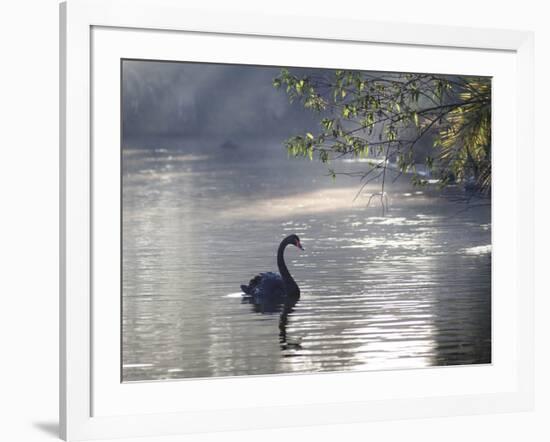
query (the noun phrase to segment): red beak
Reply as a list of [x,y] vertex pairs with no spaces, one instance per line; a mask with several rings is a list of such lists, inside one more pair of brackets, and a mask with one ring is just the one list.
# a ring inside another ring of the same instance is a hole
[[304,249],[301,244],[300,241],[297,241],[295,245],[301,250],[303,251]]

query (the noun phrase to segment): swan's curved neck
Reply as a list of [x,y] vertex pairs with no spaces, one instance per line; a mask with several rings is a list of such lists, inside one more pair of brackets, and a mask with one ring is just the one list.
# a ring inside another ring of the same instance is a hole
[[297,285],[293,278],[292,278],[284,260],[284,251],[286,247],[289,243],[285,241],[282,241],[278,249],[277,256],[277,263],[279,270],[284,282],[288,289],[292,291],[297,291],[299,290]]

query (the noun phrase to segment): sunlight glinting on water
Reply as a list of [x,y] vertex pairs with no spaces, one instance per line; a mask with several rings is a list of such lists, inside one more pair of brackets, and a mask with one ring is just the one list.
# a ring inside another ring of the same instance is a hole
[[[283,162],[290,169],[286,180],[270,172],[276,168],[272,159],[251,168],[246,164],[219,162],[203,156],[156,151],[153,156],[133,151],[125,157],[123,208],[123,373],[124,381],[215,376],[406,368],[490,362],[490,211],[466,211],[456,215],[457,205],[421,191],[390,191],[390,212],[382,218],[378,205],[366,209],[367,193],[353,201],[358,188],[352,183],[334,185],[314,168],[306,172],[298,162]],[[252,305],[242,302],[239,287],[260,271],[276,271],[275,251],[280,240],[290,232],[300,235],[305,252],[292,247],[285,252],[286,261],[301,290],[301,298],[290,312],[259,313]]]
[[[221,213],[222,217],[237,219],[256,219],[260,220],[273,219],[282,219],[294,216],[302,216],[314,214],[320,214],[337,211],[344,208],[348,209],[352,206],[358,206],[367,204],[364,196],[354,203],[353,199],[357,193],[357,187],[343,187],[341,188],[326,189],[295,194],[296,195],[273,198],[268,201],[261,200],[251,204],[248,202],[240,207],[231,207]],[[307,226],[292,225],[294,231],[306,230]],[[286,224],[285,230],[288,231],[289,224]]]

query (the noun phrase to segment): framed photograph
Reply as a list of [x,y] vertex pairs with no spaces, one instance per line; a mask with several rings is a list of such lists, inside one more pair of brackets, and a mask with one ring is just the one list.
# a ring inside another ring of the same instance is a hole
[[522,32],[278,16],[237,15],[226,11],[190,10],[173,1],[71,0],[61,4],[61,401],[61,430],[65,440],[143,436],[528,410],[533,404],[533,128],[532,33]]

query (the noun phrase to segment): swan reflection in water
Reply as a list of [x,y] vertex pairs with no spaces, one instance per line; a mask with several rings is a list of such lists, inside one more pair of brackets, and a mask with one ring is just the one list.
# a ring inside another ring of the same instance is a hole
[[248,285],[240,285],[243,292],[242,302],[252,304],[254,312],[263,314],[280,312],[279,327],[280,332],[279,335],[282,350],[301,348],[299,343],[288,341],[286,329],[288,322],[288,315],[293,312],[294,307],[300,298],[300,290],[297,284],[290,274],[288,269],[284,260],[284,250],[289,245],[293,245],[301,250],[304,250],[299,238],[296,234],[292,234],[283,239],[280,244],[277,253],[277,262],[279,273],[271,272],[260,273],[251,279]]
[[296,304],[300,297],[292,300],[288,300],[283,306],[280,316],[279,323],[279,338],[282,350],[291,350],[289,349],[297,350],[301,349],[301,339],[293,339],[287,336],[288,315],[293,312],[293,308]]

